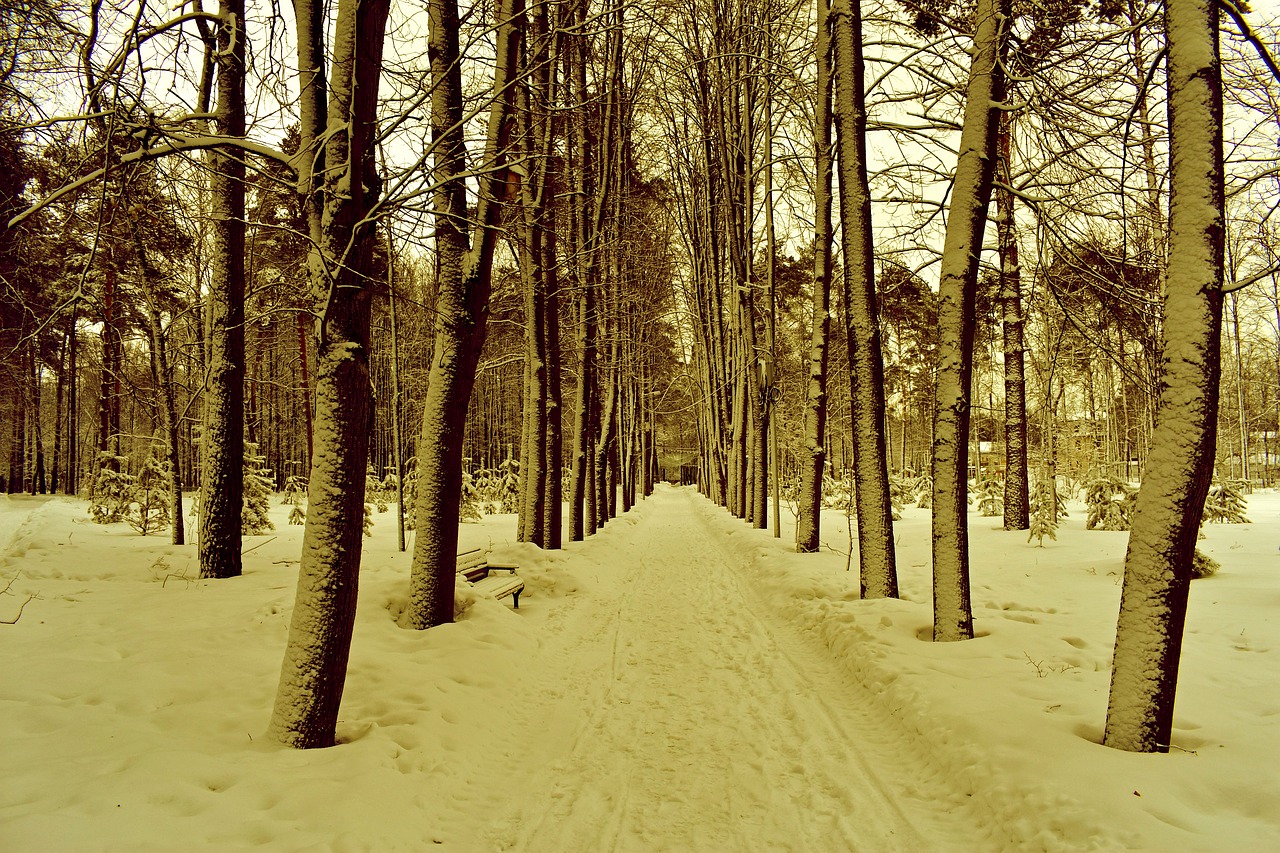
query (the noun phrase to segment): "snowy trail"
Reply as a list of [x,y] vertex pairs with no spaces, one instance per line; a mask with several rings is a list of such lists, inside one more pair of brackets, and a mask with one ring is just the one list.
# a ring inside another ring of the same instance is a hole
[[[869,703],[824,654],[771,613],[742,575],[740,561],[708,527],[707,507],[688,491],[665,490],[647,501],[641,519],[619,518],[607,530],[615,557],[589,598],[548,615],[548,637],[537,657],[541,671],[512,723],[535,739],[528,778],[509,779],[508,791],[530,792],[502,818],[491,841],[499,848],[534,851],[921,850],[937,850],[980,835],[935,800],[920,796],[920,769],[911,785],[900,778],[904,756],[893,749],[887,726],[858,708]],[[625,565],[615,560],[618,552],[634,555]]]

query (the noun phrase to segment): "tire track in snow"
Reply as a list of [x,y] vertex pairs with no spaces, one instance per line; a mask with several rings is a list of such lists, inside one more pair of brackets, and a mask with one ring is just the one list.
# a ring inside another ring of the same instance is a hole
[[[540,676],[513,723],[543,736],[530,751],[530,769],[512,790],[528,791],[493,828],[495,847],[533,851],[754,851],[939,850],[975,837],[952,790],[938,801],[921,795],[920,780],[894,751],[894,739],[859,701],[859,691],[835,665],[773,614],[742,573],[741,559],[726,548],[689,492],[661,491],[642,505],[636,516],[617,519],[601,534],[600,551],[633,558],[598,565],[599,582],[586,599],[548,617],[549,635],[539,656]],[[903,799],[898,792],[909,778],[917,795]]]

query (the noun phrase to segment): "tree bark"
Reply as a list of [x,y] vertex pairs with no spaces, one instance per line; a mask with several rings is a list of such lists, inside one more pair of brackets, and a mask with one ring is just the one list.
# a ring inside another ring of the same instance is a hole
[[1214,461],[1220,373],[1224,267],[1224,200],[1222,84],[1218,42],[1218,3],[1213,0],[1169,0],[1166,4],[1168,104],[1170,135],[1170,248],[1178,262],[1167,270],[1159,407],[1150,456],[1135,508],[1126,559],[1104,741],[1106,746],[1138,752],[1168,752],[1193,555]]
[[939,364],[937,378],[932,464],[933,485],[932,538],[934,611],[933,637],[936,642],[970,639],[973,635],[969,580],[967,476],[974,317],[977,275],[993,181],[996,156],[997,106],[1004,96],[1004,60],[1009,16],[1009,0],[979,0],[975,14],[976,25],[959,154],[947,222],[939,286]]
[[867,122],[864,85],[860,5],[852,0],[834,0],[829,13],[834,54],[833,113],[837,135],[842,245],[845,264],[846,335],[850,367],[859,559],[862,597],[897,597],[898,593],[885,434],[884,372],[874,266],[871,206],[865,143]]
[[800,468],[800,494],[797,506],[796,552],[815,553],[822,542],[822,485],[827,463],[827,342],[831,334],[831,28],[828,11],[830,0],[817,0],[818,18],[818,34],[814,52],[818,54],[818,101],[814,127],[814,177],[813,196],[814,218],[813,259],[813,326],[809,336],[809,382],[806,394],[804,425],[804,453]]
[[[322,192],[321,221],[312,231],[321,235],[312,287],[321,311],[316,369],[316,453],[312,461],[298,586],[269,734],[273,740],[298,748],[328,747],[334,743],[355,615],[363,537],[364,501],[373,410],[369,357],[372,253],[376,223],[370,217],[382,184],[375,170],[376,105],[389,0],[339,0],[333,32],[332,94],[327,114],[341,120],[328,123],[322,140],[316,124],[302,126],[302,151],[323,144],[323,175],[312,175],[312,188]],[[305,54],[313,34],[325,26],[319,0],[303,0],[296,5],[301,68],[318,68],[318,57]],[[314,78],[303,99],[323,97],[323,84]],[[314,103],[305,114],[315,117]]]
[[1029,529],[1030,524],[1029,493],[1026,445],[1027,426],[1026,419],[1024,355],[1024,325],[1020,292],[1021,280],[1013,195],[1009,188],[1012,182],[1012,124],[1008,112],[1002,112],[1000,118],[997,171],[1001,185],[995,188],[1000,265],[999,276],[1003,334],[1005,400],[1004,406],[1005,438],[1004,529],[1009,530]]
[[[203,476],[201,482],[199,549],[200,577],[225,578],[241,575],[241,528],[244,452],[243,420],[244,414],[245,167],[241,153],[228,148],[211,150],[208,157],[211,230],[211,257],[208,296],[208,352],[202,437]],[[240,138],[245,136],[245,21],[243,0],[220,0],[216,37],[218,102],[215,114],[219,135]]]
[[157,394],[157,407],[160,413],[161,429],[165,438],[165,454],[169,469],[169,477],[171,512],[171,540],[173,545],[183,545],[185,541],[185,527],[183,511],[181,474],[179,456],[178,418],[172,368],[167,350],[167,334],[162,325],[162,319],[157,302],[158,282],[158,271],[152,266],[140,231],[135,223],[131,223],[145,290],[146,311],[150,343],[153,379]]
[[437,146],[434,167],[437,258],[439,263],[436,336],[419,446],[417,529],[411,572],[408,624],[419,629],[452,622],[462,470],[462,448],[467,414],[486,327],[494,247],[497,241],[500,198],[508,179],[506,156],[512,80],[519,41],[518,16],[524,15],[520,0],[502,0],[496,11],[497,47],[486,148],[480,177],[474,246],[469,236],[462,92],[456,0],[432,0],[429,8],[433,139]]

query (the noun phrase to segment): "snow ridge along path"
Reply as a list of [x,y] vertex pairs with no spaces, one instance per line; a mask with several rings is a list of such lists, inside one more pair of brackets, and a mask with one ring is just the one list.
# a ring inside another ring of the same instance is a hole
[[513,707],[511,737],[534,745],[503,790],[520,793],[488,831],[495,849],[557,851],[910,851],[1006,847],[1010,840],[981,827],[970,794],[954,788],[939,768],[919,765],[919,745],[909,748],[898,722],[879,715],[870,695],[835,663],[817,638],[804,636],[762,597],[735,542],[727,542],[715,516],[722,513],[690,490],[662,489],[627,516],[611,521],[598,539],[609,560],[591,568],[592,542],[571,559],[583,587],[547,614],[542,645],[531,662],[537,672]]

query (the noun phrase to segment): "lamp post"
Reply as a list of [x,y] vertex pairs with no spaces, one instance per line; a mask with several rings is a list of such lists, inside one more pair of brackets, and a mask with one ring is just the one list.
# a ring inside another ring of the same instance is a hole
[[769,458],[765,464],[766,480],[770,479],[770,469],[773,468],[772,484],[772,517],[774,538],[780,538],[780,486],[777,469],[777,461],[778,457],[776,427],[770,410],[778,396],[777,390],[774,386],[775,374],[775,365],[772,355],[768,353],[759,355],[757,363],[760,381],[762,414],[769,433]]

